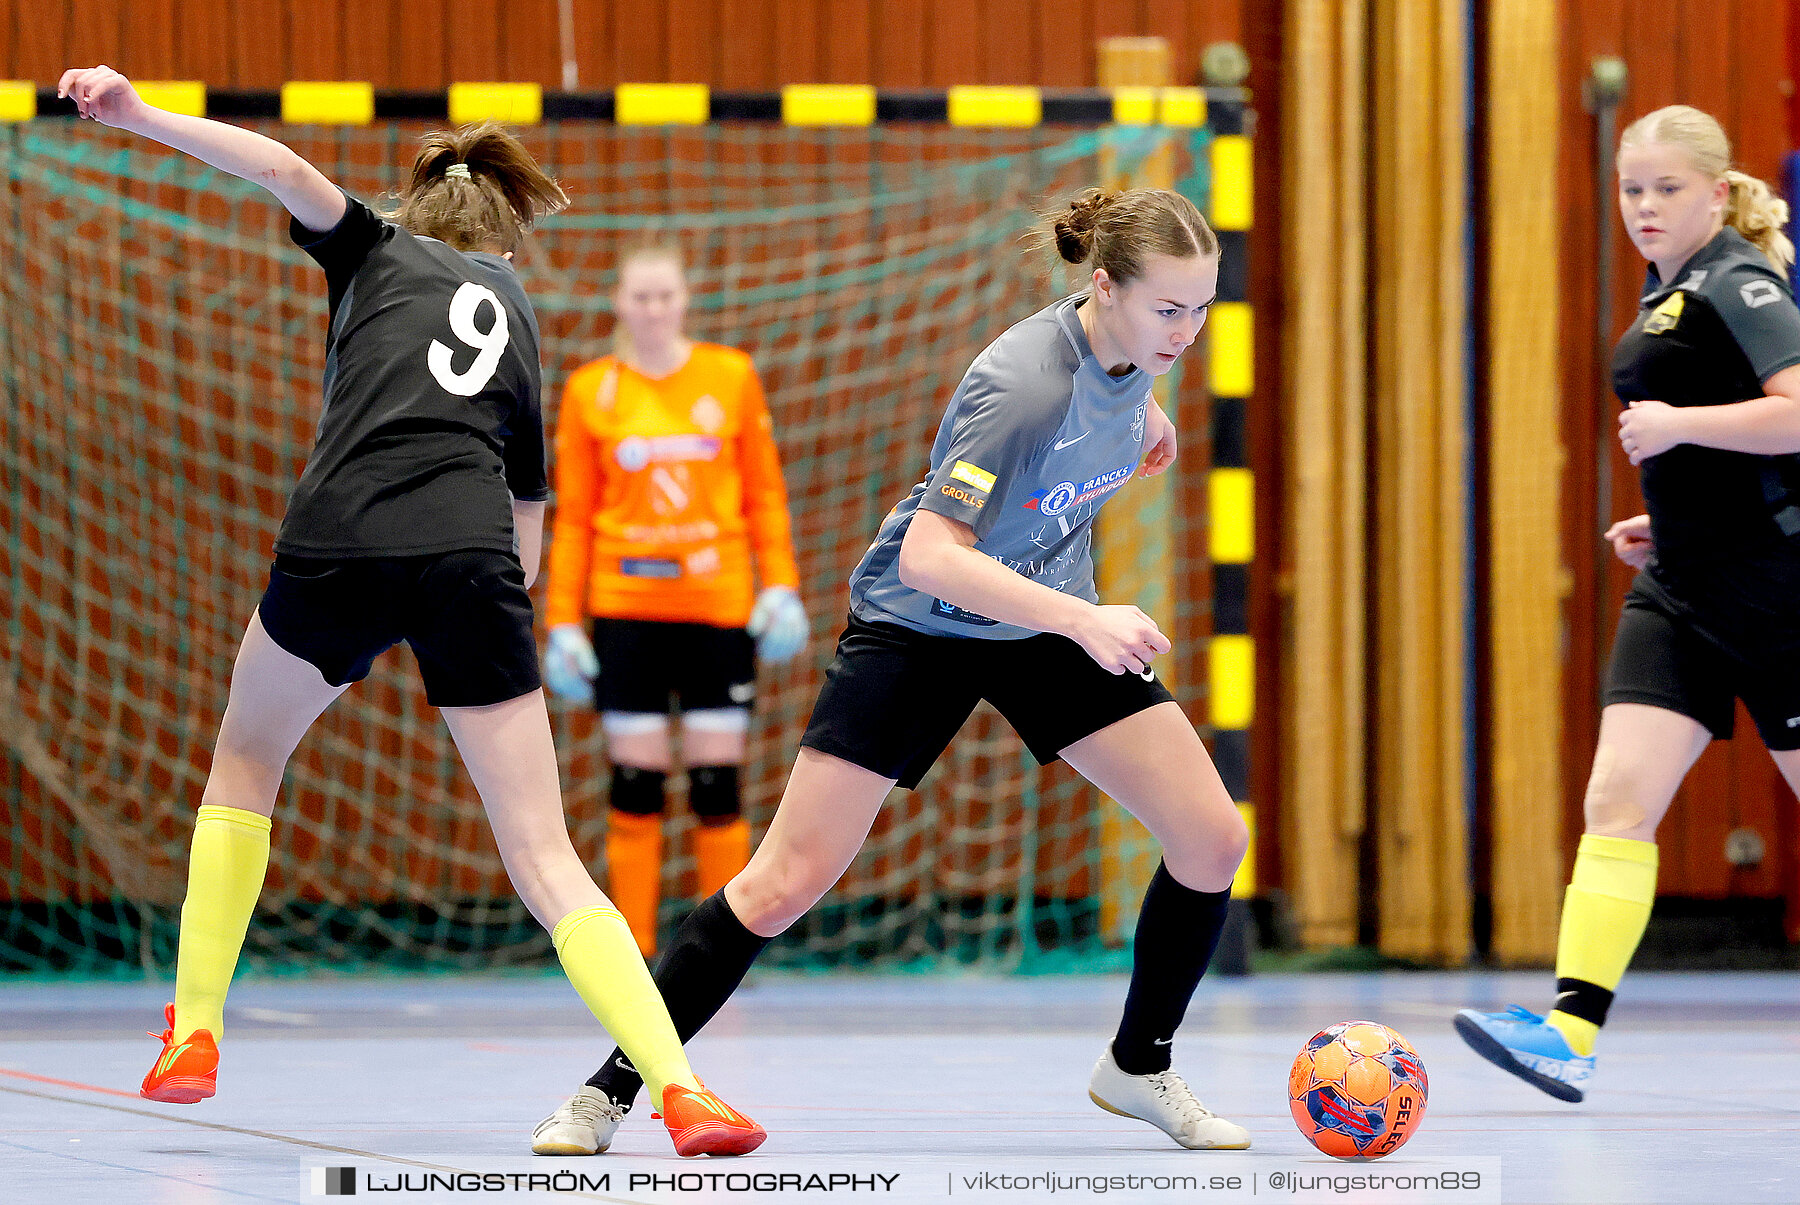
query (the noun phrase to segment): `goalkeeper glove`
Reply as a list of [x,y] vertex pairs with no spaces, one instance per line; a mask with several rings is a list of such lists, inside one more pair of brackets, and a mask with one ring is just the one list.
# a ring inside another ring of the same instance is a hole
[[588,637],[579,623],[559,624],[551,629],[544,661],[544,679],[553,693],[571,701],[593,703],[593,684],[599,672],[598,661]]
[[809,632],[808,618],[798,594],[792,587],[771,586],[763,589],[758,596],[747,626],[748,633],[756,639],[759,659],[773,663],[785,662],[800,653],[807,643]]

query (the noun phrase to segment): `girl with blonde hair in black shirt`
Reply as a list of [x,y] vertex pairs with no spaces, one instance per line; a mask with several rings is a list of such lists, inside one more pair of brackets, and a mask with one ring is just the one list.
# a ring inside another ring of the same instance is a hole
[[1651,112],[1624,130],[1617,160],[1620,212],[1630,237],[1649,265],[1638,316],[1614,349],[1613,385],[1623,404],[1617,436],[1632,465],[1641,467],[1647,512],[1613,524],[1604,535],[1622,561],[1639,571],[1625,600],[1606,677],[1600,733],[1585,801],[1586,825],[1564,901],[1556,964],[1557,997],[1546,1017],[1518,1007],[1495,1014],[1461,1010],[1456,1030],[1483,1057],[1562,1101],[1580,1102],[1594,1070],[1594,1042],[1652,911],[1657,876],[1656,830],[1687,773],[1711,740],[1731,736],[1736,701],[1742,699],[1786,781],[1800,790],[1800,393],[1800,316],[1787,281],[1794,248],[1781,231],[1788,209],[1761,181],[1730,168],[1730,144],[1712,116],[1676,104]]

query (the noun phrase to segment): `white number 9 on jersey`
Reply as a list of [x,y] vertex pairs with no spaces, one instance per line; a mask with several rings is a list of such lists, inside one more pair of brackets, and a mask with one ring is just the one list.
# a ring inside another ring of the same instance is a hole
[[[452,331],[458,338],[479,351],[473,363],[460,374],[453,369],[453,349],[435,338],[428,348],[428,367],[435,378],[448,392],[468,398],[481,391],[491,380],[509,340],[507,314],[493,290],[471,282],[464,282],[451,300],[448,316]],[[492,326],[485,332],[478,329],[475,322],[476,311],[484,302],[491,306],[494,316]]]

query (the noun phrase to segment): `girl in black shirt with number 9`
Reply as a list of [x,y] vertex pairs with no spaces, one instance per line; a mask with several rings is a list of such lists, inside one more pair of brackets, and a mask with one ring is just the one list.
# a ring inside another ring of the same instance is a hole
[[67,71],[58,86],[83,116],[151,138],[268,189],[292,215],[291,237],[325,269],[331,311],[319,436],[278,535],[269,584],[241,645],[194,835],[179,946],[175,1002],[167,1007],[163,1053],[139,1089],[149,1099],[190,1104],[215,1094],[224,998],[267,867],[271,814],[286,761],[313,720],[386,649],[404,639],[417,655],[429,702],[439,707],[487,810],[505,867],[527,906],[548,930],[575,989],[652,1083],[679,1154],[742,1154],[761,1143],[764,1131],[705,1091],[694,1076],[628,928],[586,871],[568,839],[547,712],[540,685],[528,589],[538,569],[546,485],[537,322],[509,261],[525,229],[567,199],[518,142],[495,126],[427,136],[392,222],[347,195],[286,146],[245,129],[148,107],[124,77],[104,66]]
[[1669,106],[1640,118],[1623,133],[1617,161],[1620,211],[1632,241],[1649,263],[1639,316],[1618,343],[1612,365],[1614,389],[1624,404],[1617,436],[1632,465],[1641,466],[1647,513],[1619,521],[1604,534],[1620,558],[1639,572],[1624,603],[1606,679],[1598,745],[1585,800],[1586,823],[1561,917],[1554,1010],[1542,1017],[1521,1008],[1490,1014],[1464,1009],[1455,1020],[1459,1033],[1483,1057],[1561,1100],[1580,1102],[1594,1070],[1594,1041],[1650,915],[1657,875],[1656,830],[1686,774],[1710,741],[1731,736],[1736,700],[1741,699],[1789,786],[1800,787],[1800,317],[1787,282],[1794,247],[1781,232],[1788,210],[1760,180],[1729,169],[1730,144],[1715,119],[1688,106]]

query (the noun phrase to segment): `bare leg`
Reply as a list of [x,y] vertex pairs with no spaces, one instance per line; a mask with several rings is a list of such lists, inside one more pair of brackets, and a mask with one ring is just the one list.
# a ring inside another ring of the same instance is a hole
[[552,933],[566,972],[585,1002],[643,1072],[660,1102],[669,1083],[692,1089],[698,1085],[630,931],[579,860],[567,833],[550,727],[542,691],[533,692],[494,706],[443,708],[443,715],[486,808],[507,873],[532,914]]
[[1584,804],[1586,833],[1653,843],[1657,829],[1686,775],[1710,742],[1710,733],[1694,719],[1666,709],[1640,704],[1618,703],[1603,708],[1599,737]]
[[725,899],[744,926],[761,937],[773,937],[791,926],[841,878],[866,839],[874,819],[895,782],[839,758],[808,748],[801,748],[772,824],[742,873],[724,888]]
[[313,665],[279,647],[264,629],[259,614],[253,614],[234,664],[229,695],[201,804],[231,807],[271,816],[287,760],[309,727],[347,687],[328,685]]
[[177,959],[174,1037],[184,1039],[200,1028],[222,1037],[224,1001],[267,870],[271,816],[287,760],[310,725],[345,688],[328,685],[314,666],[278,647],[253,613],[234,665],[227,703],[192,840]]
[[1597,1036],[1650,917],[1655,896],[1658,861],[1655,834],[1687,772],[1705,749],[1711,734],[1696,720],[1662,707],[1622,702],[1603,708],[1599,736],[1584,801],[1585,824],[1562,907],[1555,965],[1557,995],[1553,1007],[1542,1020],[1522,1011],[1490,1014],[1461,1009],[1454,1024],[1460,1036],[1484,1058],[1557,1098],[1576,1103],[1584,1098]]
[[1199,737],[1178,705],[1170,701],[1142,711],[1091,735],[1060,752],[1069,765],[1140,819],[1163,846],[1165,864],[1176,881],[1196,891],[1216,892],[1228,889],[1248,844],[1248,832]]
[[1164,846],[1164,863],[1152,878],[1139,913],[1134,942],[1132,980],[1110,1054],[1119,1069],[1135,1077],[1169,1070],[1174,1035],[1214,951],[1226,918],[1229,887],[1247,845],[1247,830],[1195,732],[1178,705],[1171,702],[1149,708],[1092,734],[1062,752],[1072,766],[1142,820]]
[[[656,981],[682,1040],[690,1039],[724,1006],[770,938],[786,929],[834,885],[852,862],[894,782],[833,756],[802,747],[772,825],[744,871],[717,894],[703,901],[682,925],[658,965]],[[616,1049],[587,1083],[621,1105],[629,1106],[641,1088],[638,1075]]]

